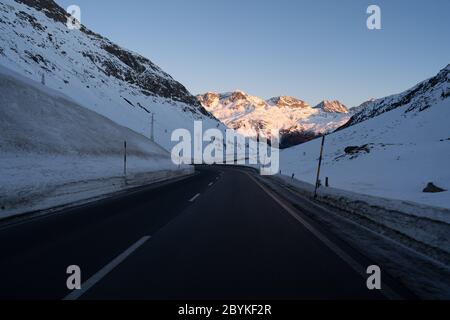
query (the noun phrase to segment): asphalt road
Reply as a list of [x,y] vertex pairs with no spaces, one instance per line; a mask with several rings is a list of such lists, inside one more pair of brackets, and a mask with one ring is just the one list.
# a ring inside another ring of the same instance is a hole
[[[356,269],[370,263],[345,246],[329,237],[288,203],[261,186],[259,182],[249,174],[237,169],[218,167],[198,168],[198,174],[183,180],[158,187],[150,187],[56,214],[0,228],[0,299],[190,299],[385,299],[384,292],[367,290],[366,276]],[[66,270],[69,265],[77,265],[81,268],[82,290],[69,291],[66,286]]]

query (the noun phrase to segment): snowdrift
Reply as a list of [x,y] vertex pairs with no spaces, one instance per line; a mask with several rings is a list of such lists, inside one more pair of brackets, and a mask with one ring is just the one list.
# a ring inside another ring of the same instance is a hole
[[[1,66],[0,69],[0,218],[27,211],[43,209],[108,193],[191,172],[189,167],[179,168],[172,163],[168,152],[145,137],[102,116],[79,105],[61,93],[25,78]],[[127,178],[124,177],[124,141],[127,141]]]

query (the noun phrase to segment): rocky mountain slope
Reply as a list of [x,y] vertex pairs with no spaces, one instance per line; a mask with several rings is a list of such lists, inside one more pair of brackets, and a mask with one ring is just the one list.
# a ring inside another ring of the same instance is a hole
[[67,13],[52,0],[0,0],[0,64],[36,81],[44,81],[46,86],[62,92],[80,104],[114,121],[146,136],[150,135],[150,120],[153,113],[155,120],[155,135],[157,142],[167,148],[171,146],[170,135],[173,129],[180,128],[192,129],[194,120],[203,120],[205,127],[222,127],[216,119],[210,115],[186,89],[186,88],[145,57],[120,47],[109,40],[83,26],[80,30],[70,30],[66,25]]
[[293,97],[283,96],[272,98],[266,101],[258,97],[252,96],[238,90],[233,92],[221,94],[210,92],[197,96],[197,98],[203,106],[217,118],[229,127],[246,136],[255,137],[258,133],[270,137],[277,131],[280,132],[281,138],[280,146],[284,148],[299,144],[312,139],[322,134],[330,132],[346,123],[350,117],[349,111],[344,105],[337,101],[324,101],[316,107],[312,107],[306,102]]

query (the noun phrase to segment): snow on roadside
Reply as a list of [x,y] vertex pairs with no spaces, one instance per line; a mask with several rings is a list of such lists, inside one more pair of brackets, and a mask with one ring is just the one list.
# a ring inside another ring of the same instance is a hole
[[118,156],[94,157],[81,157],[62,155],[55,155],[23,154],[21,155],[1,155],[0,160],[0,204],[3,208],[0,212],[0,218],[5,218],[18,214],[51,208],[96,198],[124,190],[148,184],[192,174],[194,169],[190,167],[176,168],[167,159],[128,157],[127,162],[127,177],[123,176],[123,158]]
[[[450,209],[432,207],[415,203],[398,200],[387,199],[331,188],[321,187],[318,193],[318,197],[317,201],[333,207],[351,215],[353,221],[363,220],[371,222],[371,228],[383,230],[394,230],[395,238],[400,236],[401,240],[405,240],[402,236],[406,236],[414,241],[407,240],[409,246],[416,246],[416,242],[424,244],[428,246],[424,253],[428,256],[440,261],[450,261],[450,239],[448,235],[450,232]],[[283,176],[275,176],[274,179],[281,182],[284,187],[311,198],[314,190],[314,186],[310,184]],[[424,250],[419,246],[418,250]]]
[[[31,81],[3,67],[0,72],[0,218],[20,213],[57,206],[148,183],[191,173],[193,169],[187,166],[179,167],[173,164],[167,151],[143,136],[75,103],[59,92]],[[127,141],[127,178],[123,178],[124,154],[124,141]]]
[[[349,202],[353,193],[327,188],[321,188],[319,201],[312,205],[307,200],[311,198],[314,189],[312,185],[285,177],[278,176],[269,181],[272,188],[281,192],[294,203],[307,215],[323,224],[332,232],[374,261],[384,270],[396,278],[422,298],[427,299],[448,299],[450,295],[450,285],[449,280],[450,270],[448,262],[450,255],[429,246],[444,245],[450,228],[450,224],[445,224],[425,218],[413,219],[407,215],[381,208],[374,208],[367,203],[366,208],[360,198],[354,200],[354,206]],[[387,205],[384,201],[402,203],[400,201],[378,199],[383,201],[380,205]],[[410,229],[409,235],[413,238],[404,237],[406,228]],[[399,218],[396,228],[392,229],[395,217]],[[367,200],[374,197],[359,195]],[[430,241],[433,237],[442,243]],[[405,223],[409,218],[413,223]],[[429,229],[438,226],[434,231]],[[447,240],[447,249],[450,247]],[[285,189],[295,190],[290,192]],[[341,207],[342,211],[335,207]],[[340,206],[338,201],[342,201]],[[391,225],[386,225],[387,221]]]

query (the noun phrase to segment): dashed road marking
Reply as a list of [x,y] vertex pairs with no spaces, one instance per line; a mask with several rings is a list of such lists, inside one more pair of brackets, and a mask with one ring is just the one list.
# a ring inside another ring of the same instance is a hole
[[85,282],[81,285],[81,289],[73,291],[68,295],[62,300],[77,300],[97,283],[100,281],[109,273],[121,263],[129,256],[140,247],[148,240],[152,237],[150,236],[144,236],[125,251],[105,266],[91,277]]
[[188,201],[190,202],[194,202],[200,195],[200,193],[197,194],[192,198]]

